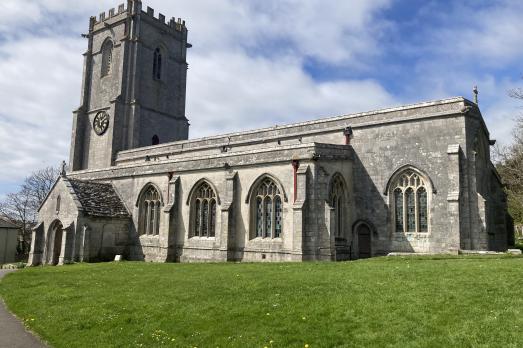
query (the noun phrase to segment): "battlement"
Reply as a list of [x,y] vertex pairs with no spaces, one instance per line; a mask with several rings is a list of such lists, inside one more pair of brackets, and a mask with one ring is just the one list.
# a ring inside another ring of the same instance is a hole
[[115,8],[111,8],[107,13],[105,12],[100,13],[95,24],[97,24],[101,23],[105,21],[128,11],[128,10],[125,6],[125,4],[120,4],[117,9],[116,11]]
[[172,17],[167,23],[166,20],[166,16],[161,13],[158,14],[158,17],[155,17],[154,9],[150,7],[147,7],[146,11],[141,13],[146,14],[149,18],[153,19],[161,24],[168,26],[171,30],[179,31],[183,31],[186,30],[185,21],[180,18],[178,18]]
[[172,17],[167,23],[165,15],[161,13],[158,14],[158,17],[155,17],[154,9],[148,6],[145,12],[141,10],[141,4],[142,5],[140,0],[133,0],[128,3],[128,7],[124,4],[120,4],[117,8],[118,9],[112,8],[107,12],[102,12],[95,20],[95,24],[99,24],[104,22],[112,18],[120,15],[124,13],[139,13],[148,17],[158,23],[165,26],[169,31],[177,31],[182,32],[186,30],[185,21],[180,18]]

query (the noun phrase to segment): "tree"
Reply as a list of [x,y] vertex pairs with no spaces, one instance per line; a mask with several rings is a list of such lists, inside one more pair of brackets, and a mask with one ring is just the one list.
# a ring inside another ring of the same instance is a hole
[[[498,148],[496,152],[497,162],[497,169],[505,185],[508,201],[508,209],[516,224],[523,224],[523,115],[519,115],[516,119],[516,125],[513,131],[513,140],[511,144],[502,148]],[[516,99],[523,100],[523,88],[517,88],[509,91],[509,96]]]
[[7,219],[19,227],[23,236],[19,251],[22,253],[28,253],[31,240],[31,230],[36,222],[38,209],[51,189],[60,172],[59,168],[51,167],[47,167],[36,171],[26,178],[19,191],[15,193],[9,193],[0,203],[0,215]]

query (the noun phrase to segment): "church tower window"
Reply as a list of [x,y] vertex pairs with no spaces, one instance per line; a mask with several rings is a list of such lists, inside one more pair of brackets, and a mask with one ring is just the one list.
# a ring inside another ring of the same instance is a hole
[[101,76],[103,77],[109,75],[111,71],[111,67],[113,50],[113,46],[112,41],[108,40],[103,44],[102,48],[102,52],[101,71]]
[[160,49],[161,48],[156,48],[154,52],[153,63],[153,78],[157,80],[160,80],[162,76],[162,53]]
[[158,135],[155,134],[152,138],[151,140],[151,144],[154,145],[158,145],[160,142]]
[[146,235],[158,235],[159,233],[160,212],[161,208],[161,196],[159,192],[153,185],[149,185],[143,193],[141,198],[140,203],[139,233]]
[[256,190],[255,205],[254,207],[255,211],[254,215],[255,219],[254,224],[256,232],[255,237],[266,238],[280,238],[283,231],[283,214],[281,193],[275,182],[269,178],[265,178],[259,185]]
[[193,222],[192,235],[196,237],[215,237],[216,229],[216,194],[211,186],[206,182],[202,182],[195,192],[194,203],[191,205],[194,207],[193,216]]
[[391,195],[395,232],[401,233],[410,232],[414,232],[423,233],[428,232],[428,186],[427,182],[421,175],[414,171],[409,169],[399,175],[391,187]]

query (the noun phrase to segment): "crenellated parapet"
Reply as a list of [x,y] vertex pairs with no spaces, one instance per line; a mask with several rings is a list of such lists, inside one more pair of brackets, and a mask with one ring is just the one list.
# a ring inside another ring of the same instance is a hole
[[163,25],[165,30],[173,32],[182,32],[186,31],[185,20],[173,17],[167,21],[165,15],[159,12],[157,17],[155,17],[155,12],[153,8],[147,6],[146,11],[141,11],[141,1],[134,0],[130,0],[127,5],[121,4],[116,8],[109,9],[109,11],[100,13],[95,19],[94,25],[98,25],[119,16],[123,14],[130,14],[132,15],[137,12],[142,16],[151,19],[158,24]]
[[180,18],[178,18],[172,17],[167,23],[165,15],[164,15],[160,13],[159,12],[158,17],[155,17],[155,12],[153,8],[149,7],[147,7],[146,12],[141,13],[146,15],[150,18],[156,21],[160,24],[167,26],[169,29],[177,31],[184,31],[186,30],[185,21]]
[[126,8],[125,4],[121,4],[116,8],[118,9],[112,8],[107,12],[104,12],[100,13],[96,20],[96,24],[98,24],[104,22],[109,19],[127,12],[127,8]]

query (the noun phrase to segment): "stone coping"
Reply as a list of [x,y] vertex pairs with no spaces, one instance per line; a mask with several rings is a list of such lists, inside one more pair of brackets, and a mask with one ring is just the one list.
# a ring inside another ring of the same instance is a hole
[[437,117],[462,113],[465,106],[471,102],[462,97],[446,99],[372,111],[326,118],[280,126],[275,126],[253,130],[179,141],[152,146],[143,147],[122,151],[117,154],[116,164],[134,161],[147,155],[162,155],[167,154],[176,155],[204,150],[215,150],[223,147],[230,148],[241,146],[260,145],[281,140],[294,139],[298,137],[338,131],[342,132],[345,127],[359,128],[364,127],[376,126],[388,123],[407,121],[426,118]]

